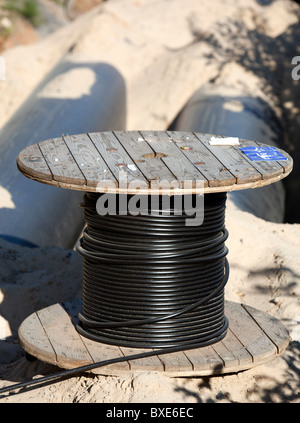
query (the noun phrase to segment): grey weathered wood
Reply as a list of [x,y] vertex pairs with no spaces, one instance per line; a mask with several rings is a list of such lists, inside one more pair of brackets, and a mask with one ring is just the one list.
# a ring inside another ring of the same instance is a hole
[[191,362],[183,351],[178,351],[180,352],[176,352],[164,355],[158,355],[159,359],[163,363],[164,369],[167,372],[189,372],[193,371],[193,367]]
[[240,146],[234,146],[234,149],[241,155],[243,159],[252,165],[261,175],[262,179],[268,179],[275,176],[282,174],[284,170],[283,171],[283,166],[282,166],[276,161],[251,161],[240,149],[240,147],[244,147],[256,145],[258,146],[260,145],[256,142],[248,140],[240,139]]
[[38,311],[37,313],[45,332],[50,340],[54,350],[57,364],[65,366],[68,368],[73,367],[79,362],[83,364],[91,364],[93,361],[88,351],[79,336],[75,328],[72,324],[70,317],[65,311],[61,304],[56,304],[51,307],[48,307]]
[[[129,361],[130,369],[132,371],[150,370],[153,371],[164,371],[164,367],[162,363],[158,357],[156,356],[152,356],[154,357],[147,357],[143,358],[135,359]],[[149,352],[149,349],[140,349],[134,348],[120,347],[121,350],[124,355],[124,356],[128,356],[137,354],[145,352]]]
[[[95,342],[85,337],[78,333],[78,335],[84,345],[92,358],[94,363],[100,362],[116,358],[119,358],[124,356],[122,352],[118,346],[106,345],[101,343]],[[63,308],[64,308],[70,317],[72,322],[75,327],[79,323],[78,312],[82,307],[82,302],[81,298],[76,300],[70,301],[62,304]],[[121,361],[121,362],[108,365],[101,367],[100,372],[111,371],[127,371],[130,369],[128,361]]]
[[277,353],[279,354],[288,346],[289,340],[289,336],[288,332],[284,326],[277,324],[277,319],[270,315],[267,315],[261,311],[252,307],[247,305],[243,305],[244,308],[255,321],[256,323],[263,331],[269,338],[274,345],[275,345],[277,349]]
[[196,181],[203,181],[204,187],[209,185],[205,177],[195,165],[193,165],[183,153],[175,144],[171,138],[169,137],[167,133],[159,131],[140,131],[141,134],[156,154],[160,156],[162,160],[179,182],[181,187],[185,188],[185,182],[190,182],[194,186]]
[[266,359],[266,357],[273,356],[277,353],[277,349],[275,345],[269,338],[261,328],[257,325],[255,321],[247,312],[241,305],[238,309],[231,304],[233,303],[228,303],[227,309],[230,310],[231,316],[231,330],[236,336],[243,345],[248,352],[252,355],[254,361],[258,361]]
[[189,350],[184,351],[185,354],[191,362],[193,366],[194,371],[197,372],[204,370],[208,371],[212,374],[220,373],[221,370],[225,367],[224,362],[221,358],[211,346]]
[[87,134],[82,134],[80,135],[71,135],[63,136],[63,138],[77,164],[85,178],[87,186],[97,187],[100,181],[108,181],[109,185],[117,187],[117,182],[107,165]]
[[208,181],[209,187],[226,186],[236,183],[236,179],[212,153],[206,146],[199,142],[195,135],[192,133],[187,133],[171,131],[166,133],[173,139],[176,144],[182,151],[184,155],[188,158],[190,162],[194,164]]
[[131,184],[138,186],[141,183],[148,187],[148,181],[137,167],[134,162],[124,149],[114,134],[110,132],[103,133],[90,133],[89,136],[92,141],[112,172],[119,183],[119,185],[126,181]]
[[[116,363],[93,369],[92,372],[96,374],[109,374],[114,375],[144,370],[151,371],[159,371],[171,376],[195,376],[219,374],[244,370],[269,361],[281,354],[287,348],[289,341],[288,333],[280,321],[269,315],[253,308],[225,300],[225,313],[229,320],[229,328],[223,340],[210,346],[168,354],[155,355],[151,357],[124,361],[123,363]],[[147,351],[149,350],[106,345],[90,340],[79,334],[75,328],[78,313],[81,309],[81,301],[76,301],[54,305],[41,310],[25,319],[19,330],[19,336],[24,349],[41,360],[58,365],[63,368],[72,368],[113,358],[122,357]]]
[[[286,157],[287,157],[287,160],[285,160],[277,161],[276,163],[282,167],[284,173],[288,171],[290,168],[292,164],[292,159],[288,154],[287,156],[286,152],[279,148],[276,149],[281,153]],[[263,143],[259,142],[257,142],[257,146],[258,145],[263,147],[264,145]]]
[[36,178],[42,178],[48,181],[52,181],[52,174],[43,156],[38,144],[34,144],[21,151],[17,159],[17,164],[21,172],[28,173],[32,176]]
[[[156,131],[116,131],[65,136],[40,142],[23,150],[17,160],[18,168],[27,177],[48,184],[81,191],[156,195],[166,188],[169,194],[209,193],[261,187],[280,180],[287,176],[292,170],[294,160],[285,152],[278,149],[287,159],[286,161],[252,161],[236,146],[213,146],[209,142],[212,135],[188,132]],[[241,145],[265,145],[258,142],[247,140],[240,140]]]
[[[26,351],[30,354],[39,358],[53,361],[53,359],[55,356],[55,352],[50,342],[48,337],[45,332],[40,320],[37,314],[33,313],[30,317],[24,320],[19,328],[18,333],[19,338],[21,346],[25,347]],[[41,358],[39,355],[41,350],[42,352]]]
[[164,163],[161,157],[155,153],[138,131],[133,131],[129,132],[123,131],[115,131],[114,133],[123,147],[134,161],[136,165],[147,179],[149,183],[149,186],[154,186],[156,182],[162,187],[167,187],[170,185],[170,181],[174,181],[173,186],[179,187],[180,184],[170,170]]
[[56,138],[50,140],[39,142],[38,144],[55,181],[71,183],[75,183],[79,185],[86,185],[86,181],[81,171],[62,138]]
[[254,166],[243,158],[236,149],[229,145],[220,146],[214,145],[210,145],[209,142],[212,136],[211,134],[205,134],[195,133],[196,136],[202,144],[206,146],[219,160],[224,166],[228,170],[235,176],[237,184],[249,182],[254,182],[263,178],[260,172],[256,170]]
[[238,366],[239,362],[239,361],[235,354],[225,346],[227,345],[221,341],[212,345],[212,348],[224,363],[224,367],[227,367]]
[[[252,356],[245,348],[231,330],[230,326],[229,324],[229,328],[228,328],[226,337],[221,341],[226,347],[229,351],[231,351],[233,355],[236,359],[238,363],[237,366],[245,366],[249,365],[253,362],[253,358]],[[228,318],[228,312],[226,309],[226,314]],[[227,361],[225,361],[225,366],[227,365]]]

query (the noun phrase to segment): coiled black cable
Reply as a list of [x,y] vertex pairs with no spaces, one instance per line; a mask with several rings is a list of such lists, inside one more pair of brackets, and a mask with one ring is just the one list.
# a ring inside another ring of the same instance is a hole
[[191,345],[206,346],[221,340],[226,334],[228,322],[224,312],[224,288],[228,278],[229,268],[226,256],[228,251],[225,244],[228,234],[225,228],[225,215],[226,193],[205,194],[204,199],[204,222],[199,226],[186,226],[187,216],[185,212],[180,215],[175,213],[174,204],[170,206],[169,214],[162,210],[153,216],[150,211],[150,207],[141,215],[121,214],[100,216],[97,212],[97,200],[101,194],[85,193],[82,205],[87,226],[76,250],[84,257],[83,284],[83,307],[79,317],[80,323],[76,328],[81,334],[91,339],[108,344],[140,348],[187,348]]

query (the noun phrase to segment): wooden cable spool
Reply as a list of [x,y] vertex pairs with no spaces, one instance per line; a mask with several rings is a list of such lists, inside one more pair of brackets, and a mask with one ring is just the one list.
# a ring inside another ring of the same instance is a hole
[[[282,180],[292,171],[293,159],[283,150],[277,149],[285,160],[253,161],[239,148],[248,146],[267,147],[263,144],[247,140],[239,140],[240,145],[210,145],[212,135],[188,132],[142,131],[116,131],[68,136],[39,142],[23,150],[17,160],[18,169],[27,177],[42,183],[85,192],[107,192],[113,194],[137,194],[152,196],[162,192],[169,195],[208,194],[260,187]],[[143,353],[144,349],[105,344],[88,339],[77,331],[78,315],[82,306],[81,301],[74,301],[67,304],[57,304],[38,311],[27,318],[19,328],[19,338],[25,351],[42,360],[66,369],[71,369],[90,364],[94,373],[109,374],[146,370],[161,371],[172,376],[198,376],[240,371],[268,361],[282,353],[289,343],[289,336],[284,326],[272,316],[250,307],[225,300],[225,311],[229,324],[226,336],[220,341],[208,346],[163,354],[153,348],[153,356],[125,360],[104,366],[94,366],[103,360]]]

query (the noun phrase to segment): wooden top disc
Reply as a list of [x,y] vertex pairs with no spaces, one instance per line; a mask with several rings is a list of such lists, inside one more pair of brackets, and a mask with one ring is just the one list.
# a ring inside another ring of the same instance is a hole
[[293,159],[280,148],[276,151],[284,156],[283,160],[272,160],[254,161],[240,149],[247,146],[260,147],[268,147],[260,142],[239,139],[239,145],[211,145],[212,136],[222,140],[222,136],[192,132],[138,131],[115,131],[64,136],[39,142],[24,149],[17,158],[18,169],[27,177],[42,183],[80,191],[137,194],[179,194],[219,192],[261,187],[280,180],[287,176],[292,171]]

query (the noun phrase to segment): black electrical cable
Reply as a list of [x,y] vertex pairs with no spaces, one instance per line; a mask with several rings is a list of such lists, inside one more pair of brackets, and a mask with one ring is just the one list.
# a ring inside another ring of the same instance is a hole
[[225,228],[225,215],[226,193],[205,194],[204,199],[204,219],[201,225],[187,226],[185,220],[192,217],[184,210],[184,198],[182,197],[182,213],[179,214],[170,196],[170,210],[162,209],[163,199],[159,198],[160,208],[153,214],[149,198],[149,204],[142,214],[135,215],[129,214],[99,215],[97,211],[97,202],[102,194],[86,193],[82,205],[87,228],[77,246],[77,251],[84,257],[83,288],[83,307],[79,317],[80,323],[77,327],[78,332],[91,339],[108,344],[139,348],[187,348],[191,345],[206,346],[221,340],[226,334],[228,322],[224,312],[224,288],[228,278],[229,268],[226,256],[228,251],[225,244],[228,234]]
[[[86,194],[83,203],[87,225],[87,229],[77,249],[85,257],[84,273],[85,306],[84,311],[93,305],[92,316],[98,317],[100,300],[105,319],[94,322],[80,314],[80,318],[96,328],[96,334],[90,332],[95,328],[76,326],[81,333],[98,341],[98,331],[109,327],[123,330],[124,317],[119,306],[113,307],[111,300],[123,300],[123,305],[128,303],[136,305],[124,316],[132,319],[125,322],[130,327],[141,329],[142,340],[147,334],[142,327],[151,324],[152,336],[157,340],[157,334],[164,338],[168,335],[162,348],[93,363],[9,386],[0,388],[0,394],[73,376],[110,364],[201,347],[219,341],[225,336],[228,324],[224,311],[224,288],[228,279],[229,267],[226,257],[227,249],[224,244],[228,235],[224,224],[226,193],[205,195],[205,216],[201,228],[184,226],[182,217],[178,219],[173,216],[165,220],[140,217],[140,222],[147,235],[140,237],[137,228],[138,221],[126,216],[127,219],[106,221],[95,214],[95,203],[100,195]],[[112,319],[107,321],[107,309],[112,315]],[[186,329],[191,334],[187,341],[185,335]],[[102,299],[102,295],[109,300],[107,306]],[[141,294],[144,301],[137,307]],[[118,233],[123,228],[123,237]],[[85,287],[91,279],[92,284]],[[102,233],[99,238],[99,227]],[[155,325],[159,324],[157,332]],[[114,291],[119,293],[116,297]]]
[[[151,357],[153,356],[166,354],[179,351],[183,349],[180,347],[173,347],[169,348],[165,348],[161,350],[151,350],[144,352],[136,354],[110,359],[89,364],[66,370],[45,376],[29,380],[1,388],[0,389],[0,394],[2,394],[31,386],[36,386],[43,385],[44,383],[62,380],[69,377],[79,375],[82,373],[90,371],[94,369],[109,365],[111,364]],[[199,346],[196,344],[191,344],[185,350],[197,348]]]

